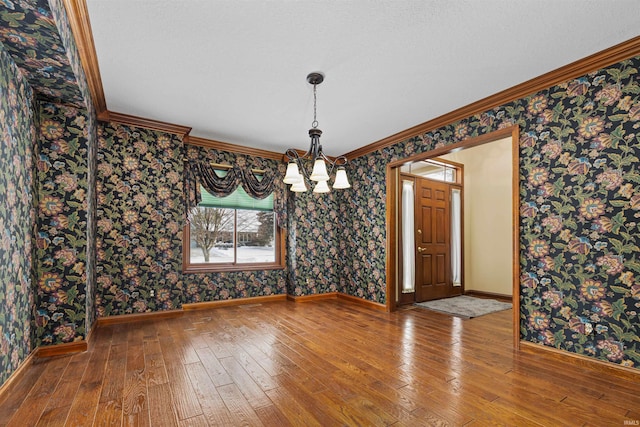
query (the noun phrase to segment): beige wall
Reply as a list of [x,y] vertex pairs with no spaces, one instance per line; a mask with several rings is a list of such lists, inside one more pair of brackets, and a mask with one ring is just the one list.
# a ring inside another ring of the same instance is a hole
[[501,140],[442,156],[441,158],[464,164],[464,285],[466,291],[473,290],[512,296],[512,156],[511,137]]

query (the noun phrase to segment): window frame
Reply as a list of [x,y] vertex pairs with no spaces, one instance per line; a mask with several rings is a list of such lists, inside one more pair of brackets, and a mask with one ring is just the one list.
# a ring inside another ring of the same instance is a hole
[[[274,228],[275,262],[269,263],[191,263],[190,258],[191,247],[190,246],[190,224],[187,222],[183,228],[183,245],[182,273],[189,273],[229,272],[244,271],[269,270],[279,270],[284,269],[285,232],[277,223],[277,213],[273,211],[274,217]],[[234,234],[237,234],[236,223],[234,220]],[[238,250],[234,246],[234,251]],[[237,215],[236,211],[233,216]]]

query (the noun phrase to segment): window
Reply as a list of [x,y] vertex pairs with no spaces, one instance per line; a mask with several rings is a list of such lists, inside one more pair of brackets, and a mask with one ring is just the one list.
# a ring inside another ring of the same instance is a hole
[[404,165],[401,167],[401,171],[407,173],[424,177],[425,178],[446,182],[458,182],[457,171],[457,167],[453,165],[430,159],[419,161]]
[[192,214],[189,224],[185,227],[183,263],[185,272],[228,271],[281,268],[282,256],[280,252],[282,245],[273,208],[273,194],[261,200],[250,197],[240,185],[233,193],[225,197],[215,197],[200,187],[202,200]]

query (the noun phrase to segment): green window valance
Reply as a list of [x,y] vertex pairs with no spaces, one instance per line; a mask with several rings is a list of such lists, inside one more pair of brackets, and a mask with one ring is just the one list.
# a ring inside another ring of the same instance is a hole
[[243,209],[263,211],[274,211],[274,197],[273,193],[262,199],[257,199],[250,196],[246,193],[242,186],[238,186],[235,191],[227,196],[221,197],[215,197],[209,193],[200,185],[201,200],[199,206],[218,208],[239,209]]
[[[220,198],[230,201],[225,207],[231,207],[262,210],[274,212],[278,227],[286,227],[287,221],[287,191],[286,186],[282,181],[286,167],[279,159],[267,159],[203,148],[198,146],[185,145],[184,166],[185,220],[189,222],[193,211],[200,203],[205,194],[201,189],[201,185],[209,195],[214,197],[208,197],[202,206],[220,206],[221,200],[215,200]],[[241,202],[230,202],[237,198],[251,203]],[[231,195],[241,187],[239,194]],[[261,204],[260,199],[266,199],[265,204]]]

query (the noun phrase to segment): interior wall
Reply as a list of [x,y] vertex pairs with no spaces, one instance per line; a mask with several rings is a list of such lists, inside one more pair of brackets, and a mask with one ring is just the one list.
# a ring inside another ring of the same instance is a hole
[[512,296],[512,264],[513,252],[512,243],[513,239],[512,232],[512,169],[512,138],[506,138],[501,140],[448,154],[439,158],[450,160],[464,165],[464,283],[465,291],[472,290]]
[[380,153],[385,157],[389,152],[386,148],[374,153],[351,160],[346,166],[352,187],[335,193],[340,231],[338,252],[343,260],[344,270],[341,279],[344,283],[343,292],[347,294],[382,304],[386,304],[386,278],[385,274],[386,254],[386,185],[385,181],[386,161],[380,161]]
[[36,136],[36,116],[32,90],[12,59],[4,50],[4,46],[0,42],[0,244],[0,386],[23,363],[33,348],[31,323],[32,319],[34,291],[33,250],[35,216],[33,167]]
[[329,193],[314,194],[310,189],[305,193],[289,193],[288,249],[289,265],[288,292],[292,295],[297,296],[337,292],[344,292],[346,284],[344,271],[345,267],[344,247],[345,243],[340,233],[346,218],[339,212],[345,207],[340,207],[337,203],[337,195],[346,190],[333,190]]
[[366,258],[355,254],[360,250],[370,262],[365,269],[352,269],[349,273],[350,291],[369,296],[369,286],[378,287],[372,292],[379,301],[386,301],[386,283],[376,282],[375,277],[386,277],[385,229],[381,235],[373,227],[386,221],[386,166],[389,162],[402,159],[513,125],[519,125],[519,180],[520,242],[520,336],[523,340],[626,366],[640,367],[640,322],[636,308],[640,300],[640,285],[635,277],[639,271],[635,254],[640,246],[640,235],[636,224],[640,201],[636,166],[640,158],[640,91],[637,84],[640,59],[638,56],[565,82],[506,104],[402,141],[350,161],[347,172],[360,178],[345,201],[349,206],[349,222],[345,231],[350,256],[357,260]]
[[38,144],[38,159],[36,171],[38,206],[36,224],[36,255],[34,261],[38,282],[38,289],[35,295],[35,345],[59,344],[86,338],[88,332],[86,323],[87,315],[87,268],[88,158],[87,111],[70,106],[41,102],[37,105],[39,109]]
[[91,147],[95,140],[95,115],[86,80],[62,0],[11,3],[11,13],[1,14],[0,19],[7,31],[0,32],[0,41],[4,50],[9,54],[33,93],[34,100],[32,107],[37,120],[32,147],[37,159],[33,182],[32,200],[36,216],[32,224],[36,237],[31,262],[34,280],[31,333],[32,345],[45,345],[80,340],[86,337],[94,314],[91,288],[94,275],[92,249],[93,234],[92,221],[92,203],[93,191],[89,169],[92,162]]
[[[29,23],[30,29],[37,28],[36,36],[39,40],[37,54],[48,59],[53,57],[62,69],[53,70],[49,68],[31,74],[31,79],[41,92],[53,91],[54,97],[48,94],[42,98],[48,101],[52,101],[62,109],[72,106],[79,110],[78,116],[73,122],[73,126],[78,128],[69,132],[72,133],[81,128],[84,140],[82,165],[86,170],[86,183],[82,184],[85,191],[83,195],[82,208],[85,221],[82,229],[77,232],[85,235],[78,239],[86,241],[84,249],[85,290],[84,296],[78,300],[82,304],[84,298],[84,330],[87,334],[91,331],[96,315],[95,305],[96,281],[96,248],[95,244],[96,220],[96,201],[95,180],[97,133],[97,117],[82,64],[66,11],[63,0],[47,0],[49,10],[41,5],[34,14],[38,18],[34,19],[28,16],[35,11],[27,11],[25,22]],[[54,29],[50,27],[51,17],[55,23]],[[74,340],[83,335],[81,332],[75,334]],[[55,84],[51,83],[52,75],[56,77]],[[51,61],[45,61],[50,68]],[[32,62],[38,65],[38,60]],[[69,165],[73,169],[73,163]]]
[[183,157],[226,164],[243,164],[260,169],[279,169],[283,177],[285,167],[281,162],[195,146],[184,147],[181,137],[163,132],[110,123],[101,123],[99,127],[99,140],[97,174],[97,285],[96,306],[99,317],[153,311],[177,309],[184,303],[191,303],[272,295],[286,293],[287,269],[207,273],[182,273],[182,244],[185,213],[185,193],[183,183]]
[[98,128],[95,113],[92,106],[88,110],[88,118],[86,131],[88,140],[87,143],[87,193],[86,197],[87,215],[87,219],[86,238],[87,242],[86,251],[86,274],[87,278],[86,283],[86,332],[90,333],[95,324],[97,315],[95,302],[96,296],[96,263],[97,241],[96,237],[97,225],[96,211],[97,203],[96,185],[97,167]]
[[97,258],[97,287],[96,304],[98,316],[104,316],[174,309],[180,307],[183,299],[183,284],[181,277],[182,222],[184,211],[182,176],[182,140],[175,135],[110,123],[100,123],[98,128],[97,173],[96,181],[97,201],[97,230],[96,234]]

